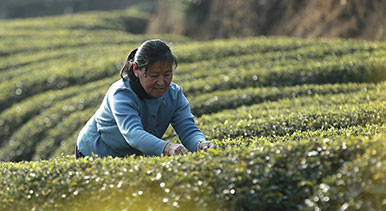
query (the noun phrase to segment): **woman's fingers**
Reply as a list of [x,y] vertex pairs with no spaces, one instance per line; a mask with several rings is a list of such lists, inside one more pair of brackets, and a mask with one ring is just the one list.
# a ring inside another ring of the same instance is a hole
[[175,151],[175,154],[178,155],[183,155],[188,153],[188,150],[182,145],[181,145],[177,147]]
[[165,147],[164,151],[164,155],[170,156],[175,155],[183,155],[188,153],[188,150],[181,144],[176,144],[169,142]]
[[[165,147],[164,151],[164,155],[170,156],[175,155],[183,155],[188,153],[189,151],[181,144],[177,144],[169,142]],[[215,149],[216,147],[214,143],[206,141],[203,141],[199,143],[198,147],[198,151],[202,151],[200,150],[206,151],[211,148]]]
[[210,148],[216,148],[215,144],[211,142],[205,141],[201,142],[199,144],[199,151],[203,150],[206,151]]
[[211,148],[215,149],[216,147],[214,143],[209,142],[208,147],[208,149]]

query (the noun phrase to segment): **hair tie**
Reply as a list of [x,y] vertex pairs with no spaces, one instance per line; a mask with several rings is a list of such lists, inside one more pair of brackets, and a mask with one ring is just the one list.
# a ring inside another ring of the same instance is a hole
[[131,61],[129,60],[134,61],[135,55],[138,49],[137,47],[136,49],[132,50],[128,56],[128,60]]

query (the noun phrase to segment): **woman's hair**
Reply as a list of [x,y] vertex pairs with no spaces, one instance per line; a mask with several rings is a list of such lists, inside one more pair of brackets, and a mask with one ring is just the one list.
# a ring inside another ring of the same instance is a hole
[[133,64],[136,63],[138,69],[145,68],[145,73],[147,72],[147,68],[157,61],[170,62],[176,69],[177,65],[177,61],[176,57],[175,57],[167,44],[161,40],[156,39],[154,40],[148,40],[141,44],[139,48],[132,50],[127,57],[125,62],[123,66],[120,71],[120,75],[122,79],[125,79],[128,75],[132,74],[133,68]]

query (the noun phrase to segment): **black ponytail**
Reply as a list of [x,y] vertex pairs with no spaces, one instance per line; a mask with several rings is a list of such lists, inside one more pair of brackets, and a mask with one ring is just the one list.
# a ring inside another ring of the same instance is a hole
[[[120,74],[121,78],[125,80],[132,70],[135,57],[135,55],[138,50],[138,48],[137,48],[133,50],[132,50],[128,55],[123,66],[120,71]],[[124,73],[125,75],[125,76],[123,75]]]

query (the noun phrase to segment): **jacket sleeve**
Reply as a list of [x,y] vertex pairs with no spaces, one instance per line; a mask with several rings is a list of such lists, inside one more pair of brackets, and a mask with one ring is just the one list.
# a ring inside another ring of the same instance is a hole
[[130,90],[123,88],[117,88],[109,97],[109,103],[111,111],[115,119],[118,126],[119,130],[129,145],[134,148],[142,152],[146,155],[154,155],[161,156],[165,146],[168,142],[160,139],[144,130],[139,113],[139,106],[136,100],[135,93]]
[[194,152],[197,151],[197,146],[199,141],[206,141],[205,137],[201,131],[195,123],[193,114],[191,112],[189,103],[185,96],[183,95],[182,88],[180,88],[177,93],[177,105],[176,110],[172,118],[171,123],[183,145],[190,151]]

